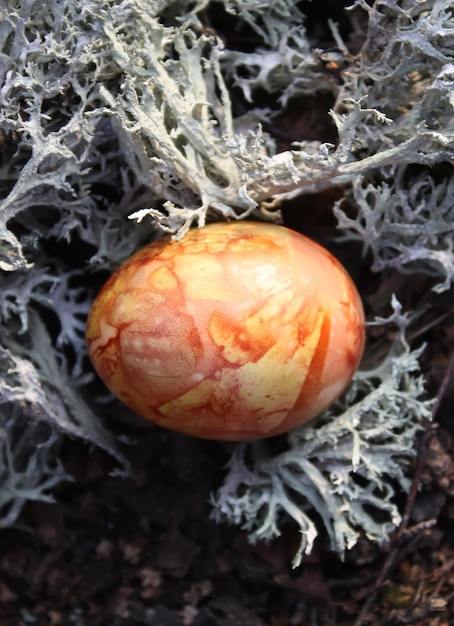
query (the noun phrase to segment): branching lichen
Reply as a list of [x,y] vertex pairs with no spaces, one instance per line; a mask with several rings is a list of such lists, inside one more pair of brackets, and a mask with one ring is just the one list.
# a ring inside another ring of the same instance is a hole
[[[452,164],[454,157],[454,28],[452,3],[444,0],[358,2],[344,13],[361,45],[353,49],[331,22],[332,41],[317,37],[293,0],[223,0],[220,4],[241,32],[254,33],[247,51],[231,48],[228,36],[223,41],[210,26],[210,0],[189,3],[176,0],[48,0],[5,0],[0,11],[0,348],[1,380],[0,461],[3,501],[2,526],[13,523],[26,499],[49,496],[51,487],[66,476],[57,459],[62,437],[79,437],[110,452],[124,465],[118,446],[100,418],[104,406],[93,391],[83,335],[84,319],[95,294],[108,273],[146,241],[167,229],[176,237],[213,219],[238,219],[252,215],[275,220],[283,200],[336,186],[344,196],[335,211],[345,236],[358,238],[373,252],[373,270],[410,271],[431,276],[438,292],[450,288],[453,276]],[[355,542],[360,532],[381,541],[399,520],[392,488],[406,489],[412,441],[430,407],[420,399],[423,391],[416,352],[398,335],[394,347],[375,370],[360,373],[343,399],[316,423],[289,436],[287,452],[274,456],[263,443],[237,447],[227,479],[216,500],[217,517],[243,524],[256,539],[274,537],[285,524],[284,514],[296,520],[304,534],[300,554],[309,549],[317,531],[311,511],[318,511],[334,549],[342,552]],[[334,105],[331,114],[337,136],[333,143],[303,139],[281,151],[271,134],[276,117],[306,95],[328,93]],[[265,91],[273,107],[259,103]]]
[[[280,33],[279,40],[254,53],[229,52],[216,38],[196,34],[185,25],[163,28],[153,20],[138,33],[142,52],[138,55],[136,40],[125,43],[111,27],[108,31],[117,60],[127,75],[120,101],[103,91],[114,117],[118,121],[131,168],[161,195],[165,187],[165,212],[151,208],[148,213],[161,225],[182,235],[194,220],[201,226],[212,211],[230,217],[245,216],[258,207],[277,207],[284,199],[306,192],[315,192],[331,186],[351,183],[357,175],[369,174],[396,163],[432,164],[452,159],[454,141],[449,50],[433,55],[425,63],[424,76],[418,74],[419,64],[408,57],[407,46],[400,42],[402,34],[402,11],[392,4],[389,15],[398,43],[390,41],[394,56],[392,72],[411,74],[415,83],[407,108],[403,109],[392,88],[388,99],[378,89],[386,80],[375,77],[375,35],[383,37],[379,3],[370,12],[370,30],[364,46],[357,58],[346,57],[345,81],[341,89],[336,81],[324,77],[320,53],[306,54],[310,45],[302,30],[294,29]],[[316,91],[331,90],[336,98],[333,116],[338,132],[337,145],[305,141],[297,143],[294,150],[276,153],[273,142],[267,141],[257,126],[257,120],[267,119],[269,112],[255,108],[256,116],[248,114],[249,128],[239,118],[233,119],[225,75],[235,82],[251,102],[258,88],[281,93],[283,107],[293,97],[311,89]],[[449,13],[445,15],[435,1],[430,19],[438,17],[442,37],[450,37]],[[413,35],[407,34],[415,50],[422,44],[419,29],[427,28],[416,14]],[[425,11],[430,12],[432,3],[425,3]],[[387,79],[393,84],[394,76],[391,72]],[[405,18],[411,22],[412,14],[410,10]],[[433,107],[433,97],[440,104]]]
[[267,442],[240,443],[232,456],[224,485],[213,499],[216,520],[238,524],[247,530],[252,541],[268,540],[280,535],[287,519],[294,519],[303,537],[293,565],[298,567],[304,554],[310,553],[317,534],[316,515],[320,518],[325,528],[332,549],[341,555],[356,544],[363,532],[371,540],[384,542],[400,521],[398,505],[395,499],[396,485],[404,492],[408,491],[410,484],[406,470],[416,452],[416,436],[431,415],[431,402],[423,400],[424,388],[418,361],[422,348],[411,350],[405,338],[408,317],[401,312],[399,302],[393,300],[394,315],[378,323],[397,323],[398,331],[387,355],[374,369],[358,371],[347,393],[317,420],[290,433],[286,450],[274,456],[269,453]]
[[52,489],[64,480],[71,480],[70,476],[66,473],[58,459],[58,454],[61,441],[58,435],[49,427],[39,422],[28,419],[13,405],[3,405],[0,417],[0,528],[5,528],[15,523],[25,503],[31,500],[48,501],[52,499]]
[[373,270],[379,272],[387,268],[397,268],[402,271],[421,272],[442,281],[435,284],[433,289],[438,292],[444,291],[450,288],[454,279],[454,207],[452,199],[454,192],[454,177],[452,173],[438,181],[428,172],[414,176],[406,172],[405,168],[392,168],[390,175],[377,184],[367,183],[361,178],[356,181],[352,188],[352,199],[359,211],[354,218],[348,217],[342,210],[342,203],[338,203],[335,212],[341,228],[353,231],[346,239],[354,238],[363,242],[364,246],[372,251],[374,257]]

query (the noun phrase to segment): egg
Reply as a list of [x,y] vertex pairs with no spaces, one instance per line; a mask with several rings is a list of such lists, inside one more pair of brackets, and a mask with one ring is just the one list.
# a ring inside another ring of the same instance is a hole
[[239,221],[232,223],[216,223],[191,231],[179,242],[165,237],[140,250],[112,275],[95,300],[87,321],[86,336],[89,355],[96,370],[108,388],[130,409],[159,426],[192,436],[233,441],[263,438],[286,432],[314,418],[332,403],[347,387],[359,363],[363,351],[365,331],[364,313],[359,295],[346,270],[327,250],[299,233],[274,224]]

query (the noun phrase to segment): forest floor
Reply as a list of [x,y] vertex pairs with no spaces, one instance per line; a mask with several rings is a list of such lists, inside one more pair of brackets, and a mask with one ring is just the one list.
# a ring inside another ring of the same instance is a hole
[[[427,344],[422,363],[429,397],[439,397],[432,423],[423,431],[412,468],[413,486],[409,494],[401,494],[402,523],[387,545],[377,546],[364,537],[342,560],[330,551],[322,529],[314,549],[297,570],[290,567],[299,542],[298,530],[289,526],[278,540],[251,545],[244,530],[214,523],[210,496],[220,487],[232,445],[186,438],[145,424],[135,425],[126,434],[137,442],[123,448],[134,469],[129,477],[116,475],[117,465],[105,452],[68,439],[61,456],[72,481],[62,484],[54,491],[54,503],[28,503],[18,525],[0,532],[0,626],[404,626],[453,626],[454,616],[454,312],[451,294],[433,297],[428,319],[422,319],[413,339]],[[276,135],[285,147],[290,130],[292,138],[332,140],[334,130],[327,113],[332,103],[308,98],[276,121]],[[331,210],[335,199],[330,191],[315,198],[308,196],[298,200],[299,210],[284,212],[285,224],[328,244],[337,234]],[[412,310],[426,284],[421,283],[415,296],[416,281],[394,275],[374,278],[375,288],[363,289],[371,281],[368,270],[343,257],[341,245],[334,250],[352,273],[361,293],[389,302],[389,293],[396,292],[405,310]]]
[[[298,544],[298,531],[290,526],[276,541],[251,545],[243,529],[219,525],[211,519],[210,495],[220,487],[232,445],[183,437],[140,422],[127,433],[137,441],[124,449],[134,469],[129,477],[115,476],[116,464],[106,453],[69,440],[61,454],[68,472],[75,479],[57,488],[54,503],[28,503],[18,526],[0,532],[0,626],[135,626],[397,626],[408,624],[419,626],[453,626],[454,614],[454,357],[454,315],[449,295],[435,301],[429,322],[418,331],[418,341],[428,342],[422,363],[429,394],[440,398],[434,410],[434,420],[423,432],[413,466],[413,489],[401,497],[403,522],[388,545],[376,546],[365,537],[341,560],[331,552],[322,531],[311,555],[294,571],[290,565]],[[398,296],[405,302],[413,288],[408,280],[399,280]],[[305,232],[320,233],[322,208],[314,224],[306,223]],[[299,228],[290,212],[287,220],[292,227]],[[397,280],[391,277],[393,290]]]

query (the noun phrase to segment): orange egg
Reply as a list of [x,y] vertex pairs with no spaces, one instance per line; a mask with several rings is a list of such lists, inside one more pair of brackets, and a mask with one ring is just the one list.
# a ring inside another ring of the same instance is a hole
[[89,355],[98,374],[110,390],[131,409],[159,426],[197,437],[227,440],[241,440],[267,437],[288,431],[318,415],[345,390],[361,358],[364,342],[364,314],[360,298],[351,279],[339,262],[326,250],[311,240],[286,228],[270,224],[240,221],[232,223],[218,223],[191,231],[179,242],[166,237],[140,250],[113,274],[95,300],[88,319],[86,332]]

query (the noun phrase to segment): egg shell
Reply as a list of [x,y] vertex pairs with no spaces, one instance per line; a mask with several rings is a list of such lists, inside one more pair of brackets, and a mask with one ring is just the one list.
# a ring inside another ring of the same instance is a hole
[[97,372],[109,389],[133,411],[160,426],[193,436],[223,440],[241,440],[263,438],[285,432],[314,418],[335,400],[347,387],[362,355],[364,343],[364,313],[358,292],[344,268],[326,249],[301,234],[273,224],[240,221],[214,224],[190,231],[180,242],[166,237],[145,247],[134,255],[111,276],[95,300],[88,318],[86,334],[89,355]]

